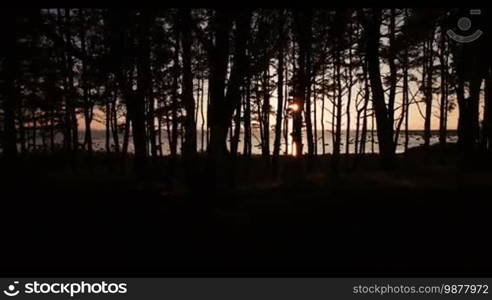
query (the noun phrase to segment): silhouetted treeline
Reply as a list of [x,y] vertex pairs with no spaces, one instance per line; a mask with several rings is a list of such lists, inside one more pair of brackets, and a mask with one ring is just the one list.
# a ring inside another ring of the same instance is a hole
[[[492,79],[489,13],[483,8],[478,15],[463,9],[262,9],[237,10],[215,9],[16,9],[2,10],[1,21],[2,44],[0,55],[1,147],[6,161],[14,161],[18,153],[63,150],[75,159],[80,151],[94,152],[92,131],[96,127],[105,129],[105,150],[126,156],[132,143],[136,169],[144,172],[149,165],[149,158],[163,156],[165,146],[174,160],[182,154],[186,169],[192,169],[198,152],[207,152],[209,173],[213,184],[226,184],[232,159],[238,155],[251,156],[253,147],[258,145],[265,160],[272,161],[273,173],[277,172],[279,155],[307,156],[312,163],[317,155],[327,154],[326,145],[332,143],[333,168],[337,169],[343,153],[365,154],[368,134],[375,129],[382,165],[387,168],[395,167],[395,150],[400,136],[404,136],[404,149],[408,148],[410,120],[423,120],[425,148],[430,146],[432,120],[438,118],[439,144],[445,144],[449,112],[458,109],[458,145],[466,155],[474,151],[491,151],[491,90]],[[457,20],[465,16],[472,20],[471,32],[479,28],[483,34],[475,41],[466,44],[455,41],[448,34],[449,30],[465,35],[465,31],[457,26]],[[253,134],[254,129],[259,131],[258,141]],[[331,132],[332,140],[328,141],[327,130]]]

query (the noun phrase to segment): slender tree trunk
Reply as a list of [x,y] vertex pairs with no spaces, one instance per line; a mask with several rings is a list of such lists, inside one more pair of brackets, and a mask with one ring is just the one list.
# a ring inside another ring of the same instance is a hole
[[326,87],[325,78],[325,64],[323,64],[322,67],[322,72],[321,95],[321,99],[322,103],[321,108],[321,117],[320,115],[321,121],[320,119],[321,125],[321,130],[322,150],[322,154],[324,155],[326,154],[326,150],[325,129],[325,122],[324,118],[325,114],[325,97],[326,99],[325,92],[325,85]]
[[314,78],[313,83],[313,135],[314,151],[314,155],[317,156],[318,154],[318,129],[317,122],[318,124],[317,111],[317,98],[316,81]]
[[163,157],[164,153],[163,148],[163,140],[162,133],[163,135],[162,112],[161,114],[162,104],[161,105],[162,100],[160,98],[157,103],[157,105],[159,109],[159,113],[157,117],[158,122],[157,126],[158,126],[157,136],[158,142],[158,153],[159,157]]
[[471,111],[470,116],[471,116],[470,133],[470,140],[471,145],[476,146],[475,145],[479,140],[480,133],[479,116],[479,109],[481,86],[482,82],[483,78],[482,79],[482,74],[475,74],[470,81],[470,107]]
[[[67,56],[65,52],[61,52],[61,59],[62,69],[64,74],[63,81],[64,90],[65,92],[63,96],[64,102],[64,109],[63,132],[63,147],[65,151],[71,151],[72,145],[71,119],[69,105],[69,97],[67,94],[69,87],[67,77],[68,70],[67,61]],[[57,10],[57,21],[60,32],[63,28],[63,22],[61,9],[59,7]]]
[[365,154],[366,149],[367,137],[367,123],[368,123],[367,119],[367,115],[368,105],[370,101],[370,92],[367,68],[367,55],[364,59],[363,63],[363,67],[364,93],[363,119],[361,132],[360,145],[360,149],[359,153],[361,154]]
[[131,118],[127,110],[127,113],[125,117],[124,131],[123,134],[122,153],[122,157],[124,158],[127,156],[128,152],[129,142],[130,130],[132,125],[130,124],[132,123]]
[[359,154],[365,154],[366,149],[367,137],[367,109],[366,107],[363,111],[362,124],[360,141],[360,145]]
[[[82,92],[84,107],[84,119],[85,127],[84,144],[86,144],[89,156],[91,156],[93,151],[92,134],[91,128],[92,116],[91,112],[92,108],[92,104],[89,101],[89,94],[87,80],[87,65],[85,61],[81,61],[82,67],[82,74],[80,80],[81,80]],[[82,26],[80,32],[81,51],[86,55],[86,41],[85,30]],[[108,111],[106,113],[107,117],[111,116]],[[82,17],[85,22],[84,15]],[[109,124],[107,122],[106,126]],[[108,107],[105,108],[108,110]]]
[[374,123],[375,117],[375,113],[373,108],[371,111],[371,153],[375,154],[375,134],[374,136],[375,128],[375,121]]
[[434,31],[432,31],[428,41],[426,41],[427,45],[427,56],[426,54],[427,62],[426,73],[425,92],[426,109],[425,110],[424,133],[424,146],[428,151],[430,146],[431,130],[432,109],[433,99],[433,72],[434,68],[433,63],[433,47]]
[[347,101],[346,108],[346,137],[345,141],[346,145],[345,146],[346,160],[347,164],[350,151],[351,123],[351,110],[352,90],[353,83],[352,66],[352,26],[350,23],[348,35],[349,39],[348,59],[349,57],[348,65],[347,70],[348,68],[348,77],[347,75],[348,83]]
[[312,72],[313,66],[312,59],[313,61],[312,46],[312,11],[308,10],[306,13],[305,23],[304,26],[306,27],[305,32],[306,36],[305,55],[305,59],[306,63],[303,83],[305,87],[305,91],[306,95],[304,99],[305,103],[306,132],[308,151],[308,162],[307,166],[308,171],[312,171],[314,162],[314,139],[313,135],[312,112],[312,102],[311,98],[312,94]]
[[269,117],[270,113],[270,102],[269,79],[269,74],[268,70],[269,66],[269,63],[267,63],[266,68],[263,73],[262,88],[263,97],[262,108],[261,110],[263,123],[262,146],[263,144],[262,150],[262,154],[264,158],[269,159],[270,153],[270,143],[269,139],[270,127]]
[[261,79],[254,79],[257,81],[253,83],[256,103],[256,113],[258,117],[258,121],[260,137],[260,142],[261,154],[264,155],[265,149],[265,141],[264,120],[264,116],[262,112],[263,108],[261,100],[262,98],[259,91],[259,86],[261,85],[259,81]]
[[350,148],[351,128],[351,111],[352,83],[353,85],[352,80],[351,70],[349,68],[348,82],[349,80],[348,87],[347,97],[346,110],[346,128],[345,145],[346,163],[348,167],[348,160],[350,152]]
[[[287,98],[284,102],[283,114],[284,116],[284,128],[283,133],[285,145],[285,149],[284,154],[288,156],[289,148],[289,129],[288,107],[288,102]],[[285,73],[284,77],[286,82],[288,82],[289,74],[289,65],[287,61],[285,64]],[[288,96],[289,87],[288,83],[284,85],[284,90],[283,95]],[[288,51],[286,51],[284,55],[288,55]]]
[[404,106],[405,111],[405,115],[404,136],[405,134],[404,143],[404,151],[407,152],[409,144],[409,128],[410,106],[409,92],[408,81],[408,54],[406,54],[406,61],[404,79],[404,90],[405,108]]
[[[401,118],[404,119],[405,124],[404,127],[405,134],[404,143],[404,151],[406,152],[408,148],[409,136],[408,138],[409,121],[408,116],[409,118],[409,110],[410,106],[409,99],[409,87],[408,80],[409,76],[408,71],[408,53],[407,49],[405,49],[403,65],[403,76],[402,99],[402,111]],[[398,144],[398,133],[395,140]],[[398,126],[398,132],[400,127]]]
[[178,28],[178,23],[176,20],[175,37],[175,47],[173,55],[173,70],[172,93],[171,116],[172,120],[170,145],[170,149],[172,160],[171,168],[174,172],[175,163],[177,155],[178,135],[178,92],[179,84],[178,82],[180,74],[179,65],[179,51],[180,32]]
[[[332,105],[331,110],[331,133],[332,153],[332,159],[335,160],[336,150],[335,150],[337,142],[336,139],[336,113],[337,99],[338,90],[336,87],[336,75],[334,75],[333,82],[333,95],[331,100],[330,100]],[[335,69],[335,63],[334,62],[333,67]]]
[[117,89],[115,84],[115,88],[113,90],[112,97],[111,110],[112,128],[113,140],[115,147],[115,152],[118,153],[120,152],[119,134],[118,130],[118,126],[117,105]]
[[400,117],[396,126],[394,137],[394,143],[396,148],[399,144],[400,130],[404,120],[406,121],[406,116],[409,104],[408,105],[409,100],[408,71],[408,51],[409,50],[405,49],[403,56],[402,66],[403,74],[402,100]]
[[147,121],[148,143],[150,146],[150,153],[152,158],[156,158],[158,153],[157,143],[156,139],[155,118],[156,120],[155,111],[155,101],[154,96],[152,92],[152,80],[153,79],[149,78],[147,94],[148,94],[147,99],[147,107],[148,105],[147,113],[148,113],[147,117]]
[[356,118],[354,144],[354,154],[359,154],[359,140],[360,134],[361,118],[362,110],[360,109],[358,109],[358,105],[356,100],[355,106],[356,104]]
[[172,154],[172,145],[171,147],[172,141],[171,122],[171,121],[168,115],[166,115],[165,122],[166,128],[166,132],[169,148],[169,152],[171,156],[171,172],[173,171],[172,168],[173,168],[172,164],[174,164]]
[[[91,128],[92,116],[91,110],[92,112],[92,107],[85,107],[84,110],[84,123],[85,127],[84,140],[84,144],[86,144],[88,153],[90,155],[92,155],[93,149],[92,132]],[[87,91],[86,89],[83,93],[84,93],[84,101],[85,105],[90,106],[89,101],[85,98],[88,98],[87,93],[86,95]]]
[[196,133],[195,110],[195,100],[193,96],[193,77],[191,67],[191,47],[192,43],[191,28],[191,9],[179,9],[182,33],[181,37],[183,72],[183,101],[186,112],[185,121],[185,133],[184,156],[189,158],[195,156],[196,152]]
[[[277,107],[276,118],[275,133],[275,137],[273,155],[278,158],[280,151],[281,136],[282,126],[283,102],[284,94],[283,96],[284,80],[283,78],[284,74],[284,66],[283,48],[279,47],[277,75]],[[283,27],[281,30],[283,33]]]
[[447,81],[447,68],[445,65],[446,61],[445,56],[445,50],[446,52],[445,45],[446,45],[445,40],[446,33],[444,28],[441,24],[440,37],[440,53],[439,57],[440,65],[440,73],[441,81],[440,86],[441,98],[440,102],[439,129],[439,144],[443,147],[446,143],[446,123],[447,103],[447,95],[446,91]]
[[333,151],[333,168],[335,173],[337,173],[339,169],[340,156],[341,146],[341,137],[342,115],[342,104],[343,100],[342,96],[343,92],[341,82],[341,49],[336,49],[334,54],[335,58],[335,80],[336,82],[337,96],[335,100],[334,114],[336,115],[335,120],[335,134],[334,138]]
[[457,67],[456,73],[457,75],[457,80],[456,95],[459,109],[458,124],[458,144],[462,150],[466,149],[469,143],[468,141],[466,132],[468,131],[466,127],[468,126],[469,122],[469,113],[468,104],[465,98],[464,83],[463,62],[458,60],[456,63]]
[[[76,95],[74,89],[73,59],[71,54],[67,52],[67,68],[68,86],[67,90],[68,94],[68,106],[70,117],[69,115],[71,129],[72,141],[72,161],[75,165],[79,145],[78,138],[78,124],[76,110]],[[71,28],[68,24],[71,24],[70,9],[65,9],[65,37],[67,42],[71,42],[72,37]]]
[[110,153],[111,151],[110,144],[110,140],[111,120],[111,112],[110,101],[109,97],[107,97],[105,105],[105,147],[106,153]]
[[231,127],[231,135],[232,133],[231,142],[231,153],[233,157],[236,157],[238,153],[238,146],[240,137],[241,119],[241,112],[242,102],[244,101],[240,101],[237,105],[235,110],[234,121],[234,128],[233,132]]
[[133,110],[132,114],[132,127],[133,141],[135,152],[135,166],[137,174],[141,176],[145,175],[147,155],[148,155],[147,146],[146,118],[145,114],[146,110],[146,104],[150,94],[150,52],[149,27],[152,19],[148,12],[144,11],[141,11],[138,27],[139,32],[137,60],[137,91],[132,97],[131,101],[133,102],[131,106]]
[[283,10],[279,19],[279,29],[278,52],[277,83],[277,110],[276,114],[275,135],[273,154],[273,174],[274,178],[278,177],[278,161],[280,152],[280,148],[282,127],[282,119],[284,100],[284,96],[283,92],[284,86],[284,54],[285,36],[284,32],[285,32],[284,26],[285,19]]
[[[392,8],[390,11],[389,40],[390,44],[389,49],[389,58],[390,78],[390,82],[387,113],[388,117],[388,135],[391,135],[391,139],[393,140],[394,130],[393,131],[394,125],[395,104],[397,81],[397,67],[395,62],[396,58],[395,44],[396,34],[396,9]],[[397,145],[393,142],[393,148]],[[393,149],[394,153],[395,149]]]
[[244,114],[244,141],[243,145],[244,147],[243,151],[243,155],[248,157],[251,156],[252,146],[251,120],[251,110],[250,87],[251,85],[250,80],[250,76],[247,76],[246,83],[246,94]]

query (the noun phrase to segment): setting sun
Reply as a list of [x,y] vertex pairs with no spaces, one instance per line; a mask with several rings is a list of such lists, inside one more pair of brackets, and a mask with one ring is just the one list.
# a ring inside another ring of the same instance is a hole
[[296,112],[300,110],[300,106],[296,103],[292,103],[289,105],[289,109],[294,112]]

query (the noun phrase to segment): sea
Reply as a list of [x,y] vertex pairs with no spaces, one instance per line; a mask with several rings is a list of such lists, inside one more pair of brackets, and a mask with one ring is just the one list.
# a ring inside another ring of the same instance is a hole
[[[323,146],[322,131],[317,131],[317,154],[327,153],[325,154],[333,153],[333,145],[332,132],[326,129],[325,134],[325,142]],[[106,134],[105,130],[92,130],[93,148],[96,151],[106,151]],[[378,141],[376,132],[368,131],[366,139],[365,153],[379,153]],[[419,130],[413,130],[409,132],[408,148],[421,146],[424,142],[424,132]],[[259,130],[252,130],[252,154],[261,154],[261,140]],[[199,152],[206,151],[207,147],[207,132],[198,130],[197,133],[197,149]],[[292,155],[292,140],[290,134],[288,136],[288,146],[283,135],[281,141],[281,147],[280,154]],[[169,138],[166,130],[161,132],[162,148],[162,152],[165,156],[170,154]],[[350,131],[348,153],[355,153],[355,139],[356,131]],[[396,153],[404,153],[405,136],[401,131],[396,149]],[[456,131],[449,131],[447,135],[447,142],[452,143],[457,143],[457,135]],[[46,147],[41,136],[36,136],[36,149],[41,150]],[[438,143],[438,131],[431,131],[430,145]],[[346,132],[343,132],[340,153],[346,153]],[[238,149],[241,154],[244,146],[244,133],[241,131]],[[63,141],[63,137],[59,132],[55,138],[55,143],[60,146]],[[274,133],[271,131],[269,140],[270,146],[270,151],[273,151],[274,137]],[[134,151],[131,134],[130,136],[128,150],[131,154]],[[82,146],[84,135],[84,131],[79,131],[79,141]],[[181,149],[181,135],[178,138],[178,154]],[[111,136],[110,143],[110,148],[114,151],[115,145]],[[119,138],[120,148],[123,141],[123,134],[119,134]],[[303,131],[304,145],[307,145],[306,140],[306,133]],[[28,146],[30,151],[34,148],[31,141]],[[307,152],[307,146],[303,146],[303,152]],[[45,143],[49,143],[49,139],[45,138]],[[228,148],[230,141],[228,138]]]

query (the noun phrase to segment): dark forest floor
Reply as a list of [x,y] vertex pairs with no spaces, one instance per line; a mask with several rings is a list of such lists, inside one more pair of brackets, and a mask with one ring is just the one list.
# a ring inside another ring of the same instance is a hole
[[[267,162],[260,157],[238,159],[236,190],[212,195],[203,184],[194,184],[196,190],[190,191],[183,182],[179,167],[173,176],[169,175],[169,159],[154,161],[151,177],[137,181],[127,165],[124,172],[119,159],[98,153],[90,163],[82,156],[75,174],[68,165],[67,159],[59,155],[33,155],[22,158],[15,172],[2,178],[1,201],[1,238],[0,273],[11,275],[69,274],[76,275],[213,275],[332,275],[387,276],[492,275],[492,166],[490,156],[476,155],[464,162],[451,145],[445,150],[434,148],[428,157],[420,148],[399,156],[398,167],[393,171],[384,171],[379,168],[377,156],[368,155],[360,159],[354,169],[354,156],[342,157],[338,177],[330,172],[331,156],[317,157],[310,173],[300,174],[292,168],[293,158],[283,157],[280,161],[280,178],[272,180]],[[199,175],[204,168],[203,159],[198,159],[196,165]]]

